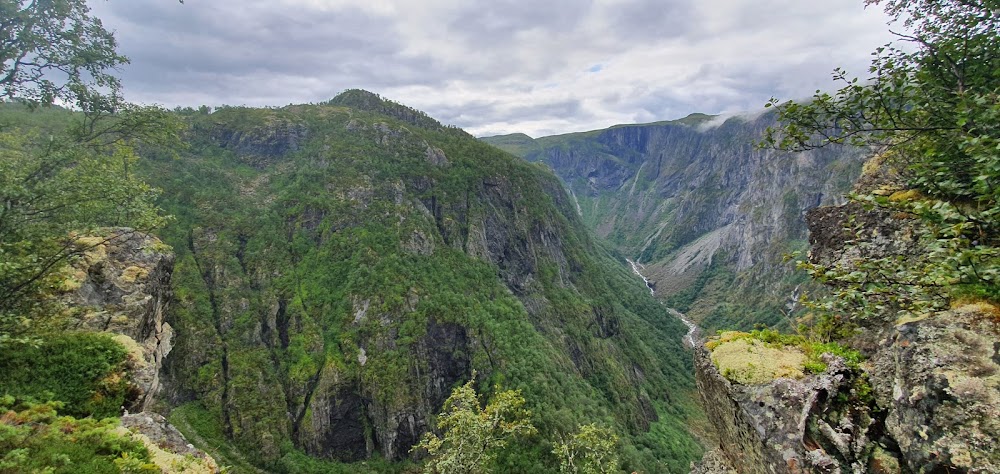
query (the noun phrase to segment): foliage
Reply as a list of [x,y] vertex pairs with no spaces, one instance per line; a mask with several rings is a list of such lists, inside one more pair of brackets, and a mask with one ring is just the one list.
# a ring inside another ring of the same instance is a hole
[[427,433],[413,449],[427,451],[429,455],[424,471],[430,473],[487,473],[498,452],[516,438],[533,434],[537,431],[530,421],[531,413],[524,408],[525,400],[517,390],[500,391],[497,386],[488,403],[482,408],[473,384],[474,378],[456,389],[444,403],[443,411],[438,417],[437,428],[443,432],[442,438],[433,433]]
[[157,473],[161,471],[152,462],[148,450],[143,444],[117,432],[118,420],[114,418],[99,419],[91,418],[76,419],[71,417],[57,415],[57,410],[61,410],[62,404],[57,402],[36,403],[20,402],[9,396],[1,396],[0,401],[0,474],[34,472],[96,474],[127,472],[134,473]]
[[[13,129],[0,134],[0,200],[3,204],[0,214],[0,345],[8,338],[17,339],[40,329],[56,312],[44,305],[45,295],[58,288],[63,278],[57,272],[69,262],[104,242],[88,243],[72,238],[71,232],[88,233],[100,226],[127,226],[148,230],[162,224],[163,220],[153,202],[156,192],[132,173],[138,157],[123,135],[81,137],[72,132],[59,135],[43,135],[26,130]],[[117,134],[135,126],[154,127],[165,122],[148,117],[120,117],[98,131]],[[135,119],[143,124],[126,124],[121,122]],[[144,115],[152,112],[136,110],[137,114]],[[118,237],[113,233],[109,234],[109,241]]]
[[568,439],[556,444],[553,453],[560,459],[560,472],[578,474],[604,474],[621,472],[618,456],[618,436],[610,429],[594,424],[588,424],[582,426]]
[[[479,370],[486,382],[520,390],[540,435],[511,443],[496,458],[497,469],[512,472],[551,472],[559,467],[550,445],[557,436],[593,420],[622,432],[622,464],[626,469],[661,472],[683,470],[701,449],[684,428],[697,406],[684,404],[693,388],[690,355],[680,349],[685,327],[665,312],[635,278],[571,219],[573,209],[558,205],[561,189],[553,176],[445,126],[411,124],[422,116],[395,105],[363,105],[374,98],[358,93],[365,110],[335,105],[292,106],[272,109],[222,108],[208,116],[188,113],[190,147],[175,158],[153,154],[139,164],[143,175],[165,189],[159,204],[176,218],[160,234],[179,252],[172,281],[175,297],[169,321],[178,333],[172,357],[186,362],[172,366],[179,384],[201,401],[217,429],[218,447],[265,469],[292,472],[308,464],[303,438],[322,433],[313,426],[315,391],[335,378],[341,386],[357,387],[365,402],[430,423],[435,413],[420,413],[433,372],[463,367]],[[518,250],[492,264],[478,236],[484,222],[495,222],[507,229],[506,236],[490,234],[488,241],[518,249],[537,231],[554,237],[550,248],[531,256]],[[378,409],[356,414],[370,438],[359,427],[351,436],[382,449]],[[309,130],[296,151],[273,154],[270,145],[297,129]],[[530,276],[529,286],[516,290],[545,303],[528,310],[503,279]],[[455,344],[431,335],[442,327],[470,342]],[[448,163],[428,163],[430,147],[443,151]],[[191,423],[193,432],[207,439],[208,423]],[[446,363],[427,357],[427,349],[437,350]]]
[[139,107],[122,102],[119,82],[112,72],[128,60],[117,53],[115,37],[91,14],[85,0],[58,0],[36,1],[0,0],[0,90],[9,103],[1,104],[5,109],[28,105],[29,109],[61,103],[81,111],[64,120],[36,129],[0,122],[0,345],[13,341],[24,341],[52,325],[55,311],[45,306],[45,293],[59,284],[55,272],[88,249],[69,238],[70,231],[87,232],[98,226],[130,226],[148,230],[162,224],[163,220],[152,203],[156,192],[133,175],[137,146],[170,144],[178,139],[179,123],[157,107]]
[[783,128],[769,130],[763,144],[791,150],[814,149],[834,142],[874,148],[888,161],[884,166],[899,172],[907,187],[917,191],[894,196],[872,195],[854,197],[867,206],[914,218],[912,226],[922,250],[910,255],[893,255],[836,267],[803,264],[813,276],[835,287],[835,297],[817,304],[817,308],[834,314],[847,312],[866,316],[898,312],[919,313],[946,308],[955,297],[1000,298],[1000,110],[1000,4],[994,0],[938,1],[867,0],[866,4],[880,5],[908,31],[895,34],[906,45],[892,44],[876,49],[868,80],[850,79],[845,71],[836,70],[833,78],[844,86],[834,94],[817,93],[809,103],[771,101],[768,105],[778,107]]
[[66,101],[86,110],[101,102],[101,92],[116,96],[121,83],[110,71],[128,62],[126,58],[116,52],[117,43],[112,33],[106,30],[98,19],[92,16],[85,0],[50,0],[42,1],[0,0],[0,39],[0,88],[4,97],[26,100],[35,105],[49,105],[57,101]]
[[[708,267],[699,273],[694,282],[682,290],[667,297],[665,304],[681,312],[688,312],[691,308],[692,304],[700,297],[710,281],[717,279],[725,282],[731,284],[734,278],[732,271],[724,265],[726,255],[719,255],[714,257]],[[726,285],[727,289],[731,289],[731,285]]]
[[101,418],[121,415],[121,407],[127,403],[129,395],[129,384],[125,375],[128,352],[109,335],[97,333],[67,333],[48,337],[38,345],[22,344],[11,344],[0,347],[0,373],[5,374],[0,380],[0,394],[11,395],[23,400],[34,400],[40,402],[57,401],[62,402],[60,413],[77,417],[94,417]]

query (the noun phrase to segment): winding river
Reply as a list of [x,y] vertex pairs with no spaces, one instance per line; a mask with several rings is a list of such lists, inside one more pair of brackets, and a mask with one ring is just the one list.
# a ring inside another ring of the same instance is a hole
[[[688,327],[688,331],[684,339],[684,341],[688,346],[693,348],[695,344],[695,340],[698,334],[698,327],[684,314],[672,308],[666,308],[669,313],[683,322]],[[650,290],[651,295],[655,297],[655,290],[649,280],[641,273],[640,269],[641,265],[630,259],[625,259],[631,266],[633,272],[641,278],[646,286]]]

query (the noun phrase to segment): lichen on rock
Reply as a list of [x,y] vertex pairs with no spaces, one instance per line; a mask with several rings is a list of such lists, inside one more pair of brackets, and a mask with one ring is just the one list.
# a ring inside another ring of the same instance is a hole
[[75,243],[84,250],[83,257],[71,263],[64,271],[72,276],[73,284],[62,285],[65,292],[59,297],[71,316],[69,326],[74,329],[90,330],[114,333],[119,341],[133,353],[131,374],[137,395],[135,402],[127,408],[133,411],[141,411],[148,408],[159,388],[159,371],[163,360],[172,348],[173,329],[163,320],[170,297],[170,275],[173,268],[174,256],[170,248],[155,237],[126,228],[107,228],[87,236],[75,236]]

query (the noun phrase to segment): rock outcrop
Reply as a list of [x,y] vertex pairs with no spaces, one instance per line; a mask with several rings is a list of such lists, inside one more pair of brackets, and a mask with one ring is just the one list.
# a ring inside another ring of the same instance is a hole
[[[1000,473],[1000,452],[994,443],[1000,438],[1000,342],[1000,308],[984,301],[968,300],[955,302],[950,309],[928,312],[915,316],[887,312],[856,319],[859,329],[848,342],[868,356],[857,371],[845,371],[833,359],[826,373],[797,381],[782,379],[756,385],[738,385],[722,376],[703,348],[696,353],[697,380],[709,417],[719,435],[719,448],[738,473],[856,472],[897,473]],[[811,258],[813,263],[851,268],[856,261],[889,257],[907,259],[922,251],[912,216],[851,203],[809,211]]]
[[[1000,453],[989,440],[1000,439],[1000,356],[1000,309],[989,303],[971,301],[954,303],[952,309],[910,316],[885,313],[858,320],[860,332],[849,342],[865,351],[870,358],[866,368],[877,398],[877,406],[884,411],[886,432],[898,445],[905,466],[914,472],[1000,472]],[[915,221],[909,216],[876,209],[866,210],[854,203],[836,207],[816,210],[808,214],[813,244],[810,259],[815,263],[848,267],[859,259],[893,257],[906,258],[922,251],[914,231]],[[853,244],[845,246],[840,239],[823,236],[844,235]]]
[[274,163],[281,157],[289,153],[297,151],[308,137],[308,129],[303,123],[278,119],[270,119],[259,125],[243,129],[219,123],[210,132],[211,139],[221,147],[234,153],[243,162],[260,170]]
[[841,359],[827,354],[824,360],[828,367],[822,374],[806,375],[798,379],[781,377],[771,382],[746,385],[733,382],[722,375],[712,361],[708,350],[700,345],[696,350],[696,378],[706,412],[714,428],[722,455],[737,472],[758,474],[879,472],[871,467],[884,456],[874,457],[873,451],[882,443],[879,421],[873,417],[872,410],[858,395],[861,374],[848,368]]
[[83,256],[70,265],[62,299],[72,313],[72,328],[113,333],[117,335],[116,339],[132,352],[130,372],[137,395],[133,404],[124,408],[134,412],[144,411],[149,407],[160,388],[159,372],[165,358],[172,348],[173,328],[163,320],[170,297],[170,278],[174,261],[174,253],[156,237],[124,228],[111,228],[94,235],[76,237],[75,244],[83,250]]
[[107,228],[93,234],[73,237],[83,255],[62,271],[66,277],[60,298],[70,316],[71,329],[113,333],[116,341],[129,351],[127,374],[133,395],[124,408],[120,431],[146,444],[156,465],[164,472],[189,474],[216,473],[220,469],[211,457],[189,444],[180,433],[159,414],[148,411],[161,388],[160,373],[165,359],[172,349],[174,331],[164,318],[171,298],[170,281],[174,263],[174,252],[156,237],[127,228]]
[[155,413],[143,412],[135,414],[128,414],[122,417],[119,432],[127,435],[144,443],[150,452],[153,463],[165,473],[174,474],[214,474],[221,471],[215,460],[201,451],[193,447],[176,428],[169,424],[164,417]]

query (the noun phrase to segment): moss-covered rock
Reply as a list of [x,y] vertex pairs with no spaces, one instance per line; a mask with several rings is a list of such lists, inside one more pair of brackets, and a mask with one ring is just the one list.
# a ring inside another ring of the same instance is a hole
[[720,344],[712,350],[711,359],[722,374],[731,381],[742,384],[761,384],[768,383],[778,378],[785,378],[800,379],[804,376],[805,364],[808,359],[802,351],[793,346],[789,346],[781,348],[770,347],[763,342],[750,338],[741,338]]

